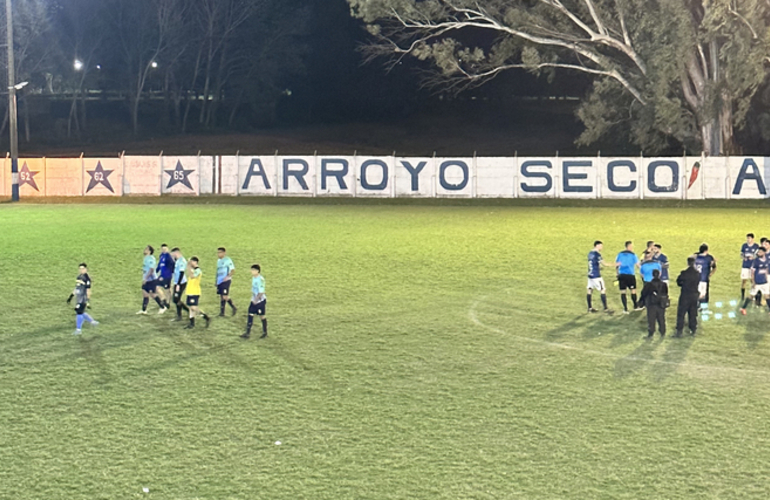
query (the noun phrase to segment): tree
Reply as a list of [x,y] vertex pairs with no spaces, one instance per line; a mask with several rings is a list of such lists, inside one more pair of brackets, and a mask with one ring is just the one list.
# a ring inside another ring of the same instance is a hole
[[185,50],[182,41],[187,11],[184,0],[109,0],[105,10],[112,15],[113,38],[118,43],[115,53],[119,55],[119,62],[116,72],[128,95],[133,132],[137,135],[139,128],[139,109],[145,88],[152,72],[162,64],[167,64],[178,59],[180,51]]
[[663,151],[674,139],[691,150],[701,150],[712,155],[733,153],[738,149],[734,139],[734,129],[743,125],[753,96],[767,77],[770,57],[770,0],[348,0],[353,15],[364,20],[373,39],[365,50],[369,58],[387,55],[392,63],[407,55],[432,63],[433,70],[425,83],[456,91],[483,84],[503,72],[519,68],[552,77],[558,71],[576,72],[593,78],[592,89],[579,108],[578,115],[587,128],[577,142],[586,145],[624,129],[630,141],[649,151]]

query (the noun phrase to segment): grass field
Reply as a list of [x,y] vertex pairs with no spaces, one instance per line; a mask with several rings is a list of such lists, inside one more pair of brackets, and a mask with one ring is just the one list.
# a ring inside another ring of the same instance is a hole
[[[596,237],[605,241],[605,259],[613,259],[625,239],[660,241],[677,271],[697,245],[708,240],[720,264],[712,288],[712,303],[738,298],[739,247],[746,232],[770,233],[760,209],[685,209],[411,206],[1,205],[2,257],[0,268],[0,498],[27,499],[529,499],[767,499],[770,495],[770,358],[770,315],[755,309],[746,318],[706,322],[699,337],[645,342],[642,315],[584,315],[586,255]],[[139,317],[142,247],[164,242],[181,247],[188,258],[198,254],[204,274],[203,310],[218,312],[213,282],[216,246],[227,246],[238,268],[232,295],[243,312],[249,297],[249,264],[262,263],[267,282],[269,339],[240,341],[246,315],[215,320],[210,329],[184,330],[167,315]],[[65,304],[81,261],[87,261],[94,284],[92,315],[102,324],[74,338],[74,313]],[[610,288],[611,306],[621,308],[617,290]]]

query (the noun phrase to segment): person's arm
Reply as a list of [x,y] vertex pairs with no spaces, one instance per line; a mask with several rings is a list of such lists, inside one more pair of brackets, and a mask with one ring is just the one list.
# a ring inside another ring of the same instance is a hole
[[235,268],[235,267],[231,260],[229,267],[230,271],[229,272],[225,278],[225,281],[231,279],[232,275],[234,274]]
[[68,303],[69,305],[74,297],[74,290],[73,293],[70,294],[66,301],[67,305]]
[[641,300],[644,301],[649,294],[650,294],[651,282],[647,282],[644,286],[641,293]]
[[717,268],[717,263],[716,259],[712,257],[711,270],[709,276],[710,279],[715,273]]

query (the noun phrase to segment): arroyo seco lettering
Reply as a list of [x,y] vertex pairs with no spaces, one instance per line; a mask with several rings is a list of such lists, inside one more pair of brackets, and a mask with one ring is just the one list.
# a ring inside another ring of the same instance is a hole
[[[511,159],[511,177],[518,176],[520,182],[519,187],[523,193],[544,194],[552,192],[557,175],[561,178],[561,190],[565,193],[591,194],[595,192],[596,187],[591,174],[599,174],[595,159],[564,159],[556,169],[553,159],[520,159],[518,174],[514,170],[515,159]],[[688,187],[682,184],[682,176],[687,172],[681,160],[671,159],[650,160],[644,169],[647,190],[652,193],[675,194]],[[639,160],[616,159],[608,161],[602,176],[606,189],[613,193],[638,193],[640,175]],[[321,190],[336,189],[342,192],[350,191],[351,160],[338,157],[323,157],[318,159],[319,168],[318,177]],[[439,185],[444,191],[457,192],[465,190],[470,184],[472,159],[445,159],[438,163],[435,173]],[[368,191],[386,191],[392,181],[389,160],[375,158],[362,161],[358,173],[361,189]],[[285,157],[280,160],[282,190],[289,192],[294,184],[304,191],[309,191],[310,167],[306,159]],[[753,158],[745,158],[738,174],[733,183],[732,195],[739,197],[747,186],[756,186],[759,195],[767,196],[767,188],[764,179],[770,172],[763,172]],[[397,159],[394,164],[409,174],[411,192],[420,193],[421,182],[430,182],[427,171],[429,160]],[[241,187],[243,191],[249,190],[253,182],[259,182],[267,192],[273,189],[262,158],[252,158]],[[475,175],[483,175],[482,169]]]

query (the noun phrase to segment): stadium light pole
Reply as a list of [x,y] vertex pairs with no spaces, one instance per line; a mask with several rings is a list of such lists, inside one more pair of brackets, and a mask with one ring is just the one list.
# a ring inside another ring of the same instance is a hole
[[11,167],[12,179],[12,195],[11,199],[15,202],[19,201],[18,147],[18,118],[16,92],[17,88],[15,80],[15,63],[13,43],[14,39],[13,32],[12,7],[11,0],[6,0],[7,36],[8,58],[7,56],[8,68],[9,113]]

